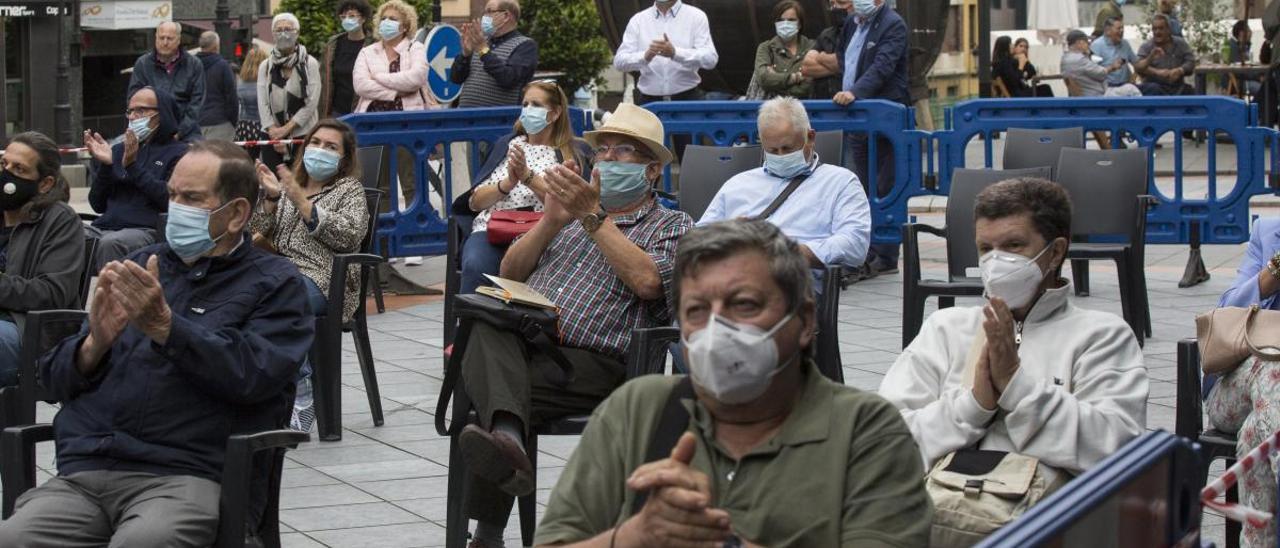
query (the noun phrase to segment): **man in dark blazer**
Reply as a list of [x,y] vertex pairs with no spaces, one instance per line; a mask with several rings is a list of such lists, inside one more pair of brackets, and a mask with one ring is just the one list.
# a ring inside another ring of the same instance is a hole
[[[860,99],[882,99],[910,106],[910,95],[908,85],[908,40],[906,23],[892,8],[885,6],[885,0],[854,0],[853,12],[845,22],[840,47],[837,51],[839,66],[843,69],[842,90],[832,98],[836,104],[844,106]],[[877,141],[875,194],[883,198],[892,190],[895,178],[892,145],[887,139],[878,136]],[[872,244],[868,254],[867,265],[871,275],[896,272],[899,253],[898,244]],[[870,196],[868,167],[869,143],[866,134],[848,134],[847,138],[855,172]]]

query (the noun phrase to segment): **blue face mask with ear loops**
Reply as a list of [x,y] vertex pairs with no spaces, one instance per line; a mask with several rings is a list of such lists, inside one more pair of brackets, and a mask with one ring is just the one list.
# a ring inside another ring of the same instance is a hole
[[609,161],[599,161],[596,166],[600,171],[600,203],[607,210],[616,210],[635,203],[650,191],[649,182],[645,177],[647,164]]
[[216,238],[211,236],[209,223],[211,216],[225,208],[230,202],[213,210],[190,206],[171,201],[169,205],[165,231],[166,238],[171,248],[184,262],[190,264],[214,248],[218,240],[225,236],[225,232]]

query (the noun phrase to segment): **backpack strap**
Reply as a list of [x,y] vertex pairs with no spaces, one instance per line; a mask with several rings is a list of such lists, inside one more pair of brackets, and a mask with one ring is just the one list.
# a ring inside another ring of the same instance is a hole
[[[656,428],[651,434],[646,450],[644,462],[648,463],[667,458],[678,441],[688,427],[690,417],[681,400],[695,397],[690,376],[685,376],[677,382],[669,394],[663,408]],[[648,492],[640,492],[635,495],[631,509],[632,515],[637,514],[644,506],[649,494]]]

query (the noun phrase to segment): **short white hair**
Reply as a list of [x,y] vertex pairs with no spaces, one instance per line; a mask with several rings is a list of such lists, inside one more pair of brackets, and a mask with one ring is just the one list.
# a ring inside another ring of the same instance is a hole
[[175,30],[178,35],[181,35],[182,31],[182,25],[175,21],[163,21],[156,26],[156,30],[158,31],[166,26],[172,26]]
[[762,130],[766,127],[775,125],[785,121],[790,123],[793,132],[807,135],[810,129],[810,123],[808,115],[803,103],[793,97],[778,97],[764,102],[760,107],[757,121],[758,129]]
[[272,31],[274,32],[276,23],[283,20],[293,23],[294,29],[300,30],[301,25],[298,19],[294,14],[287,12],[283,12],[273,17],[271,24]]

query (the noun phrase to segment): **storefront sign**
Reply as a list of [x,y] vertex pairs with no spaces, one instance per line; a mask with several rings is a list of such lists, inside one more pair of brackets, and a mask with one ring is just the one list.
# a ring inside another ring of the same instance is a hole
[[112,30],[139,29],[153,29],[161,22],[172,21],[172,2],[168,0],[108,0],[81,3],[81,25],[86,28]]

